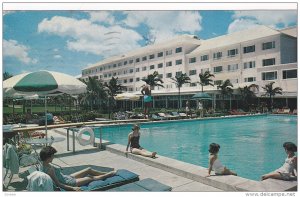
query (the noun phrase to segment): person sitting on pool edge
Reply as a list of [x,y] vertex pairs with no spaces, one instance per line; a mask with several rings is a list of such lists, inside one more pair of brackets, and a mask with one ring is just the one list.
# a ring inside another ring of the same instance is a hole
[[147,157],[155,158],[155,157],[157,153],[155,152],[150,152],[144,149],[139,145],[140,133],[139,131],[140,127],[139,125],[135,124],[132,129],[132,132],[129,133],[128,138],[128,144],[126,148],[126,154],[128,151],[129,145],[130,147],[130,152],[134,154],[141,155]]
[[297,173],[297,157],[295,154],[296,151],[297,153],[297,147],[294,143],[290,142],[286,142],[283,144],[283,148],[284,148],[287,155],[287,157],[285,160],[284,164],[278,169],[273,172],[266,174],[261,177],[261,180],[265,180],[269,178],[278,179],[287,181],[291,180],[297,176],[295,172],[296,171]]
[[117,172],[114,171],[108,172],[101,172],[91,169],[90,167],[79,171],[74,173],[70,175],[66,175],[62,173],[60,169],[55,167],[51,164],[53,160],[55,152],[56,153],[56,149],[50,146],[46,146],[41,149],[40,154],[40,158],[42,162],[42,171],[49,175],[53,181],[56,185],[57,186],[65,190],[72,191],[80,191],[80,186],[86,185],[91,182],[94,181],[98,180],[102,180],[112,176]]
[[220,145],[215,143],[211,143],[209,147],[209,153],[210,151],[209,160],[209,164],[208,173],[207,177],[209,177],[212,170],[214,171],[216,175],[232,175],[236,176],[238,175],[234,172],[228,169],[224,166],[222,164],[218,158],[218,154],[220,147]]

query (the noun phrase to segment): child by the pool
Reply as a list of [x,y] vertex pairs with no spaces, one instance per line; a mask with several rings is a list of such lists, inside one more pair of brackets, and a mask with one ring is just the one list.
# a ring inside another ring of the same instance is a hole
[[233,175],[237,176],[238,175],[234,172],[230,170],[224,166],[223,166],[218,157],[218,153],[220,148],[220,145],[215,143],[211,143],[209,147],[209,164],[208,173],[207,177],[209,177],[211,173],[212,169],[214,171],[216,175]]
[[283,144],[283,148],[284,148],[287,155],[287,157],[285,160],[284,164],[278,169],[273,172],[266,174],[261,177],[261,180],[264,180],[270,178],[284,180],[288,181],[293,179],[291,178],[296,178],[297,170],[297,157],[295,154],[296,151],[297,153],[297,147],[294,143],[290,142],[286,142]]

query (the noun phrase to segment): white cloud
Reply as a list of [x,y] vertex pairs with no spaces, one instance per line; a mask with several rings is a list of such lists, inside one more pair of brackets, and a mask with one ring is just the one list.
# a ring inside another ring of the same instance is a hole
[[55,60],[56,59],[59,59],[63,57],[60,55],[54,55]]
[[66,42],[68,49],[76,51],[86,52],[107,57],[113,55],[121,54],[139,47],[138,42],[142,37],[136,32],[130,29],[126,29],[120,26],[114,26],[106,27],[98,24],[92,23],[92,21],[84,19],[80,20],[70,18],[66,17],[56,16],[50,19],[45,19],[39,23],[38,28],[38,32],[42,33],[43,32],[60,36],[67,37],[68,41]]
[[91,11],[87,12],[90,14],[90,20],[93,22],[101,22],[112,25],[113,24],[115,23],[115,19],[112,13],[113,12],[105,11]]
[[256,21],[251,20],[247,19],[237,19],[233,21],[228,27],[228,32],[229,34],[235,32],[243,30],[252,28],[258,25],[256,22]]
[[150,30],[151,34],[156,37],[156,41],[160,41],[172,38],[175,35],[180,32],[185,32],[193,34],[197,31],[201,31],[202,27],[201,26],[201,22],[202,18],[199,12],[191,11],[125,11],[124,13],[128,15],[123,21],[124,24],[130,27],[135,28],[142,24],[147,26]]
[[33,63],[33,64],[37,63],[37,60],[35,59],[33,59],[28,56],[28,52],[30,49],[30,48],[25,46],[25,45],[20,44],[15,40],[3,40],[3,55],[4,57],[8,57],[8,56],[17,58],[20,61],[26,64]]
[[236,30],[240,30],[251,27],[255,25],[265,25],[273,28],[282,27],[287,27],[292,24],[297,22],[297,11],[291,11],[293,10],[286,11],[272,10],[269,10],[265,11],[235,11],[232,17],[233,17],[234,21],[229,25],[228,29],[228,33],[232,32]]

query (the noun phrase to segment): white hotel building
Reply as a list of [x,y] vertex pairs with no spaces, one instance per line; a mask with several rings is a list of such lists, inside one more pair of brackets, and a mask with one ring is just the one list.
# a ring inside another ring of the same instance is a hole
[[[283,95],[275,95],[279,101],[281,97],[283,107],[287,105],[292,108],[296,108],[297,101],[297,27],[289,28],[281,30],[277,30],[264,26],[258,26],[258,27],[206,40],[199,39],[195,36],[191,35],[182,35],[168,41],[140,48],[121,55],[109,58],[88,67],[82,70],[82,78],[87,81],[89,77],[94,77],[105,82],[109,81],[112,76],[117,77],[122,85],[126,86],[128,92],[134,92],[139,95],[141,87],[144,83],[141,79],[157,70],[164,83],[165,88],[161,88],[156,87],[152,93],[155,97],[155,107],[170,107],[177,108],[177,99],[178,90],[170,78],[175,76],[179,73],[186,73],[191,79],[192,84],[185,84],[181,91],[183,102],[191,97],[196,93],[201,91],[201,86],[197,83],[199,80],[199,73],[204,72],[208,70],[215,75],[214,83],[228,79],[233,83],[234,89],[255,83],[259,86],[258,97],[264,94],[262,86],[272,81],[275,81],[274,87],[281,87],[283,90]],[[212,94],[214,98],[214,105],[219,98],[217,86],[205,86],[204,91]],[[231,96],[230,100],[235,101],[235,96]]]

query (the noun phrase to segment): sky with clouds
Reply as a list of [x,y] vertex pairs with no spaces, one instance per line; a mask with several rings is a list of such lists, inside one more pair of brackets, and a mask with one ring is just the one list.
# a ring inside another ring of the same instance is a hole
[[45,70],[49,70],[61,72],[76,76],[80,74],[82,69],[105,58],[117,55],[142,47],[149,43],[158,43],[172,38],[177,35],[184,34],[192,34],[196,35],[201,39],[208,39],[252,27],[258,25],[264,25],[278,29],[297,25],[297,11],[271,11],[258,11],[254,10],[248,11],[217,11],[208,10],[204,11],[21,11],[3,12],[3,72],[8,72],[14,75],[30,71]]

